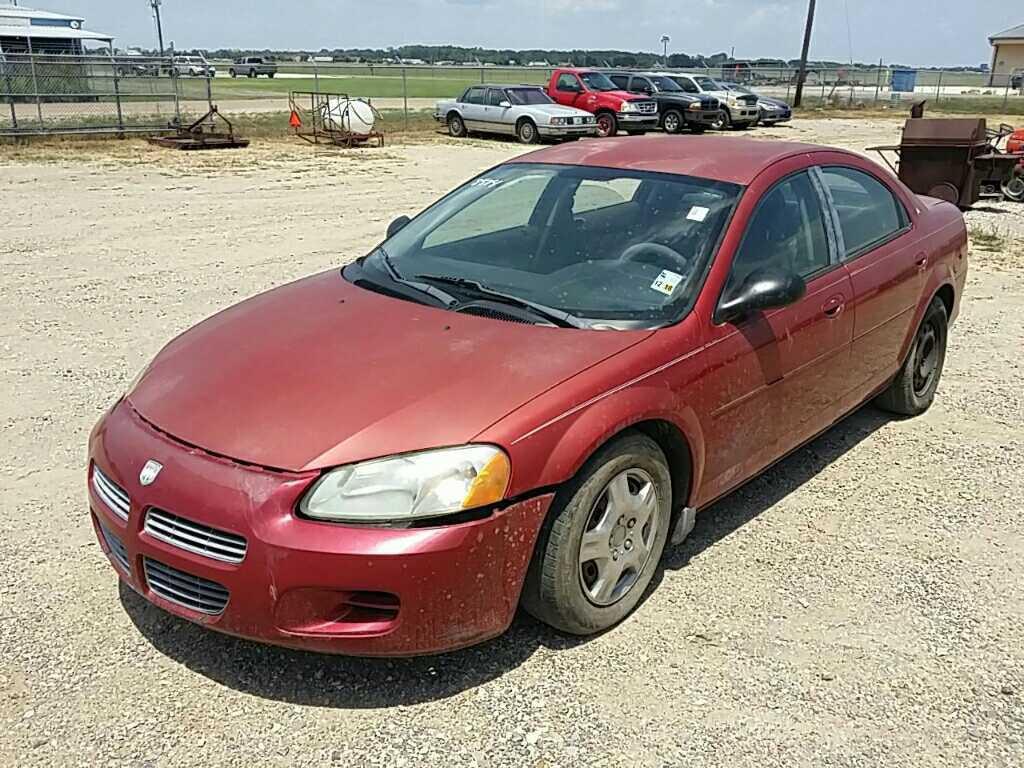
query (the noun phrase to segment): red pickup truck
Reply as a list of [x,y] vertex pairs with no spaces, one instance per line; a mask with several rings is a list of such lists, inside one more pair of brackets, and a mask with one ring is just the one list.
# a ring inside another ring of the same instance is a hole
[[630,134],[641,134],[657,128],[659,122],[658,105],[654,100],[641,97],[622,90],[604,74],[595,70],[572,68],[560,68],[553,72],[547,91],[549,96],[560,104],[581,109],[596,115],[599,137],[615,136],[621,129]]

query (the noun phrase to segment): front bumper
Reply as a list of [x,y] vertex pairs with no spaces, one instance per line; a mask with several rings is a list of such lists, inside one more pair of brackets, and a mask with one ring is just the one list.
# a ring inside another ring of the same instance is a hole
[[762,110],[761,115],[761,122],[767,124],[776,124],[784,122],[789,122],[792,118],[792,114],[791,110],[780,110],[774,111]]
[[555,126],[539,126],[538,131],[541,136],[551,138],[588,137],[593,137],[598,135],[598,128],[596,123],[591,125]]
[[631,113],[620,113],[617,114],[617,120],[620,127],[630,130],[653,130],[657,128],[659,123],[659,117],[657,114]]
[[690,126],[696,126],[708,128],[712,127],[719,120],[720,112],[719,108],[714,110],[707,110],[697,111],[685,110],[683,113],[686,124]]
[[752,123],[758,120],[761,116],[761,112],[759,107],[742,107],[736,106],[730,108],[731,119],[733,123]]
[[[536,537],[552,498],[549,494],[513,504],[482,520],[443,527],[402,530],[343,526],[300,519],[294,512],[298,499],[315,478],[315,473],[283,473],[239,464],[181,444],[150,427],[123,401],[99,423],[90,438],[90,506],[98,540],[123,581],[155,606],[214,630],[253,640],[307,650],[364,656],[403,656],[442,652],[475,644],[504,633],[513,619]],[[168,512],[194,523],[246,539],[245,559],[236,564],[220,561],[157,539],[144,527],[151,508]],[[229,595],[221,612],[210,615],[156,593],[146,571],[154,563],[222,587]],[[94,465],[131,498],[127,521],[121,519],[92,486]],[[146,488],[139,481],[140,470],[150,459],[164,465],[156,481]],[[119,557],[112,550],[104,531],[123,547]]]

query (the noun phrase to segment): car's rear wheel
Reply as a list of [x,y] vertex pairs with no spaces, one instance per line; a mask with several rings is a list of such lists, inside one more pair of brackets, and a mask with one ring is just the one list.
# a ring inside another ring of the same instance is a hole
[[229,70],[229,72],[230,78],[237,78],[237,72],[233,69]]
[[618,125],[615,115],[608,113],[601,113],[597,117],[598,136],[603,138],[608,137],[614,137],[618,131]]
[[449,116],[447,121],[449,133],[452,137],[459,138],[464,138],[467,134],[465,123],[459,114],[453,114]]
[[676,134],[680,132],[684,124],[684,120],[682,114],[676,110],[670,110],[664,115],[663,122],[663,128],[666,133],[671,134]]
[[276,73],[270,72],[266,74],[269,79],[274,79]]
[[948,319],[945,304],[937,296],[931,302],[916,334],[908,356],[893,382],[876,400],[876,404],[885,410],[904,416],[917,416],[928,410],[933,403],[945,362],[948,335]]
[[522,119],[516,127],[516,134],[520,143],[525,144],[533,144],[537,142],[539,138],[538,130],[535,124],[529,119]]
[[669,535],[671,512],[671,477],[664,454],[655,442],[642,434],[628,434],[606,445],[589,460],[577,477],[558,492],[536,547],[522,596],[523,607],[535,617],[564,632],[580,635],[592,634],[610,628],[630,614],[642,598],[655,573]]

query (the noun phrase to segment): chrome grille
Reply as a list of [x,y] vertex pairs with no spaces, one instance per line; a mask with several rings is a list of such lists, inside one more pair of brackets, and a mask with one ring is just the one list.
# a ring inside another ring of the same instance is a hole
[[657,104],[654,102],[639,102],[637,106],[639,111],[645,114],[653,114],[657,112]]
[[94,463],[93,467],[92,486],[95,493],[112,512],[123,520],[127,521],[129,516],[130,502],[128,494],[111,480]]
[[230,594],[226,588],[214,582],[183,572],[147,557],[144,561],[145,576],[151,591],[163,599],[194,611],[210,615],[219,615],[224,611]]
[[117,536],[113,534],[104,526],[100,525],[101,532],[105,543],[111,557],[117,565],[119,565],[124,572],[130,574],[131,570],[127,551],[123,543]]
[[248,543],[243,537],[197,523],[156,508],[152,508],[147,511],[144,527],[145,532],[154,538],[181,549],[203,556],[229,563],[241,563],[245,556]]

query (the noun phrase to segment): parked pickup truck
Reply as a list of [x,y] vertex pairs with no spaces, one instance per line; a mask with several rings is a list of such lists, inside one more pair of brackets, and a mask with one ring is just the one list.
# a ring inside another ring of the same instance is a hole
[[720,120],[714,127],[723,130],[733,127],[744,129],[756,124],[761,116],[757,96],[731,92],[709,76],[701,74],[678,73],[670,76],[685,91],[692,94],[707,95],[718,98],[722,105]]
[[449,133],[454,137],[463,137],[470,131],[514,135],[524,144],[532,144],[543,138],[577,138],[597,135],[596,118],[589,112],[556,104],[540,86],[479,85],[470,87],[458,99],[437,102],[434,119],[448,127]]
[[657,128],[659,124],[658,103],[652,99],[640,97],[620,89],[604,74],[597,70],[573,68],[559,68],[553,72],[547,91],[549,96],[560,104],[584,110],[596,116],[598,135],[603,137],[616,135],[620,129],[630,134],[641,134]]
[[669,134],[679,133],[685,126],[694,133],[702,133],[706,130],[715,126],[720,120],[720,102],[716,97],[687,94],[671,77],[658,73],[642,73],[606,72],[610,80],[622,90],[654,99],[657,104],[662,128]]
[[251,78],[256,78],[262,75],[272,79],[278,73],[278,68],[277,64],[262,57],[245,57],[236,60],[232,63],[229,69],[229,73],[232,78],[240,76],[245,76]]

